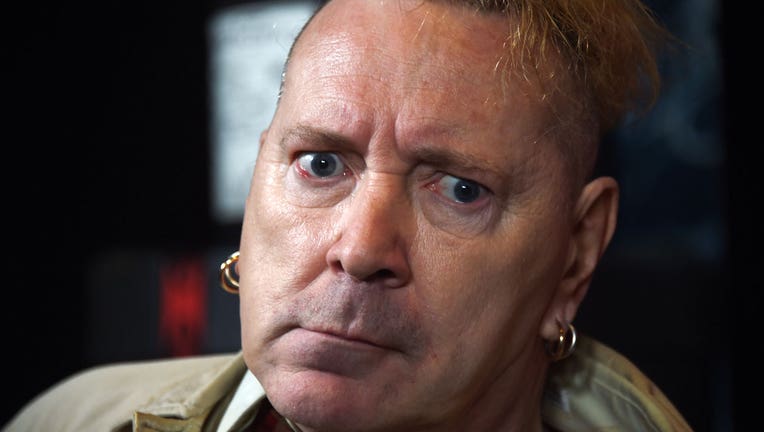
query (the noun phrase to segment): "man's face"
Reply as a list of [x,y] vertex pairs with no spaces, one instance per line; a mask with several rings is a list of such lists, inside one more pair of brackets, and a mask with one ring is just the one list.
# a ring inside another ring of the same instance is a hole
[[545,367],[540,333],[541,320],[562,277],[571,229],[570,191],[549,114],[534,83],[511,76],[503,80],[505,57],[503,42],[509,29],[507,19],[435,2],[335,0],[325,7],[303,35],[293,55],[278,110],[262,144],[246,206],[239,263],[243,349],[246,361],[279,411],[306,426],[361,430],[363,426],[400,428],[452,422],[495,393],[503,393],[504,399],[527,398],[528,394],[512,394],[539,376]]

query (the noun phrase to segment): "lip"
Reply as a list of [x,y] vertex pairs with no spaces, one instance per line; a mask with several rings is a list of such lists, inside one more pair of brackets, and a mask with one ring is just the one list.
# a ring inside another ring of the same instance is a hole
[[333,331],[310,329],[298,326],[293,328],[278,339],[278,349],[292,366],[298,369],[332,373],[336,375],[352,377],[360,377],[378,368],[391,354],[396,354],[390,349],[379,345],[363,337],[344,335]]
[[371,348],[384,349],[390,349],[366,337],[347,334],[331,330],[303,327],[299,327],[297,328],[317,335],[336,340],[337,342],[358,345],[364,345]]

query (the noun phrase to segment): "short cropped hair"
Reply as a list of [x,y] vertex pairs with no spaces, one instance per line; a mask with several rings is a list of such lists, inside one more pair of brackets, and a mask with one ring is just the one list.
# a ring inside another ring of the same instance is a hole
[[594,102],[600,130],[606,131],[614,127],[629,113],[642,113],[648,110],[657,99],[661,82],[658,67],[658,55],[671,37],[649,9],[640,0],[445,0],[454,4],[468,4],[482,11],[505,13],[517,19],[509,36],[510,60],[514,69],[526,71],[529,67],[537,71],[544,62],[550,49],[556,52],[564,63],[563,67]]

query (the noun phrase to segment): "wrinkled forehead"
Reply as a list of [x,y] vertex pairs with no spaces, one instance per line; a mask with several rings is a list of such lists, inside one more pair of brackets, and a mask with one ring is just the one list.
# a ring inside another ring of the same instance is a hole
[[[458,40],[466,51],[478,53],[488,50],[507,39],[509,29],[508,20],[505,14],[480,11],[476,8],[467,4],[434,0],[386,0],[376,1],[332,0],[319,12],[313,21],[323,32],[344,32],[373,37],[381,37],[390,42],[395,41],[420,46],[443,38]],[[384,30],[395,29],[394,34]]]
[[[550,57],[545,59],[546,67],[536,58],[527,61],[534,62],[531,75],[519,69],[509,33],[517,29],[514,17],[502,12],[487,12],[465,3],[435,0],[384,0],[378,1],[332,0],[311,20],[293,49],[284,86],[286,92],[292,72],[297,68],[300,76],[291,81],[303,84],[314,77],[322,77],[358,74],[376,80],[390,77],[412,89],[445,89],[464,86],[471,88],[472,98],[455,102],[478,104],[490,110],[493,115],[502,115],[495,108],[513,99],[522,98],[541,109],[548,110],[557,90],[563,86],[563,75],[553,72],[559,62]],[[539,78],[543,75],[554,78],[545,82]],[[406,92],[390,96],[410,97]]]
[[[555,49],[542,58],[529,56],[526,47],[514,47],[512,33],[518,29],[518,18],[504,12],[484,12],[474,6],[442,0],[382,0],[376,1],[332,0],[311,20],[293,49],[284,86],[284,96],[298,88],[301,103],[312,96],[322,95],[325,103],[331,93],[349,96],[356,105],[378,104],[371,110],[386,109],[412,121],[435,119],[479,138],[490,130],[506,138],[506,142],[549,142],[555,144],[577,177],[582,158],[590,158],[594,140],[593,128],[585,127],[586,102],[580,103],[570,77],[561,70],[562,61],[554,55]],[[531,65],[528,69],[523,68],[524,61]]]
[[[354,0],[332,0],[313,19],[295,48],[294,56],[305,55],[306,51],[329,53],[322,57],[322,63],[337,63],[353,54],[363,53],[367,55],[366,62],[382,63],[389,73],[397,64],[413,83],[419,77],[418,72],[428,69],[427,80],[433,80],[432,69],[441,69],[441,77],[452,79],[460,77],[476,84],[502,86],[502,79],[509,77],[507,67],[511,50],[507,43],[512,19],[503,13],[478,11],[474,6],[449,1],[403,0],[360,1]],[[396,53],[392,58],[388,53]]]

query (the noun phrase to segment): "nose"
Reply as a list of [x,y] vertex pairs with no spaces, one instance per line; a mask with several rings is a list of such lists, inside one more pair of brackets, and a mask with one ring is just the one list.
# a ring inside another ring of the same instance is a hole
[[411,277],[408,246],[415,231],[410,229],[413,223],[413,214],[405,186],[405,181],[390,175],[386,178],[373,178],[369,176],[360,184],[342,212],[337,238],[327,252],[327,263],[336,272],[343,272],[358,281],[382,283],[385,287],[396,288],[406,285]]

